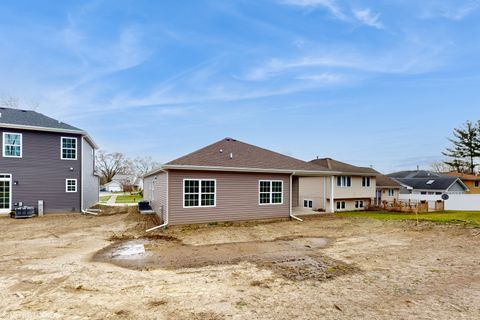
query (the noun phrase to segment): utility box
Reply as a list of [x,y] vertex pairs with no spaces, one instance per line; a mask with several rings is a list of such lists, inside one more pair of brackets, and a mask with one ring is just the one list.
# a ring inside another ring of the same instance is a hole
[[42,200],[38,200],[38,215],[39,217],[44,215],[44,201]]

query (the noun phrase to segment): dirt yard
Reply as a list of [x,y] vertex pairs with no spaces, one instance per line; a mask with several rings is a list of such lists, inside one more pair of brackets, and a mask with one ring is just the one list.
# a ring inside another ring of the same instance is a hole
[[480,319],[480,228],[423,223],[418,228],[414,222],[386,221],[325,216],[302,222],[292,221],[173,228],[146,237],[142,230],[155,223],[132,212],[105,216],[58,215],[26,220],[0,219],[0,319],[349,319]]

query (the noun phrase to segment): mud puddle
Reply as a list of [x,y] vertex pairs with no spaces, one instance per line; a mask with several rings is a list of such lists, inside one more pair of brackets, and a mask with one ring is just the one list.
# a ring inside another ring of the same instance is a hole
[[288,279],[295,280],[324,280],[356,271],[355,267],[327,257],[321,254],[321,250],[329,244],[329,240],[321,237],[289,237],[285,238],[279,238],[269,241],[259,241],[228,243],[198,246],[183,244],[180,240],[164,239],[138,239],[117,242],[101,250],[94,255],[93,261],[106,262],[130,269],[143,270],[160,269],[175,270],[185,268],[198,268],[219,265],[233,265],[242,262],[255,263],[258,267],[268,269]]

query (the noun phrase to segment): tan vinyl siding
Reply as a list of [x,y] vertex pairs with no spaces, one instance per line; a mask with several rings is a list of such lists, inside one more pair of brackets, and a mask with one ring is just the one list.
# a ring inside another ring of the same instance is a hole
[[150,202],[152,208],[163,221],[163,219],[168,209],[167,204],[167,172],[161,172],[157,174],[146,178],[145,178],[143,182],[144,188],[144,199]]
[[[398,200],[400,192],[400,189],[396,188],[385,188],[381,189],[378,189],[382,192],[381,197],[381,201],[385,201],[392,202],[395,200],[399,201]],[[389,196],[389,189],[393,189],[394,191],[394,196]]]
[[[290,209],[290,175],[286,174],[268,174],[252,173],[230,172],[195,171],[169,170],[169,223],[173,225],[229,221],[239,221],[274,218],[284,218],[289,217]],[[216,207],[207,207],[183,208],[183,179],[216,179]],[[267,205],[259,205],[259,180],[279,180],[283,181],[283,204]]]
[[[334,199],[357,199],[368,198],[372,199],[375,198],[376,188],[376,182],[375,177],[370,177],[370,187],[362,187],[362,177],[356,176],[351,176],[351,187],[337,187],[337,178],[335,175],[334,180]],[[330,192],[330,184],[327,184],[327,198],[329,198]]]
[[[310,211],[320,209],[325,209],[324,186],[326,183],[330,183],[330,178],[322,177],[301,177],[299,180],[299,206],[298,210],[303,211]],[[313,208],[304,208],[304,200],[311,200],[313,203]],[[325,179],[327,179],[325,184]]]

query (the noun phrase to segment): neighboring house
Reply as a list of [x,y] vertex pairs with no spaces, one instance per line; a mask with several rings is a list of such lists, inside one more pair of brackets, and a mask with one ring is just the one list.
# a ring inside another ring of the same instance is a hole
[[168,163],[144,176],[144,199],[150,201],[153,210],[162,217],[164,222],[170,224],[181,224],[204,223],[219,221],[237,221],[276,218],[288,218],[299,204],[298,181],[294,183],[294,178],[306,176],[319,177],[328,176],[333,181],[333,171],[313,164],[229,138],[220,141]]
[[34,111],[5,108],[0,108],[0,134],[2,141],[0,148],[0,213],[8,213],[17,205],[22,204],[38,208],[42,200],[44,212],[79,212],[90,207],[98,201],[99,180],[95,172],[95,150],[97,146],[85,131],[61,122]]
[[396,181],[389,177],[379,173],[376,178],[376,191],[375,204],[378,205],[385,201],[390,203],[396,201],[398,201],[400,192],[403,186]]
[[402,185],[401,194],[413,194],[430,195],[455,194],[464,194],[470,190],[459,178],[445,175],[423,170],[416,170],[414,171],[403,171],[390,174],[388,176]]
[[470,190],[465,193],[469,194],[480,194],[480,176],[478,175],[462,173],[454,172],[445,173],[445,176],[446,175],[459,178],[468,188]]
[[113,180],[109,182],[102,186],[102,191],[111,192],[122,192],[123,190],[123,184],[120,182],[116,180]]
[[329,158],[315,159],[309,163],[325,168],[337,173],[332,184],[327,177],[298,177],[299,194],[300,202],[300,211],[331,211],[332,203],[331,204],[332,187],[334,196],[333,205],[334,211],[342,211],[363,210],[369,206],[375,199],[376,182],[376,176],[378,172],[372,168],[355,166]]
[[111,181],[107,183],[102,186],[102,191],[111,192],[118,192],[135,190],[139,190],[143,188],[143,183],[142,179],[134,175],[126,174],[118,174],[113,177]]

